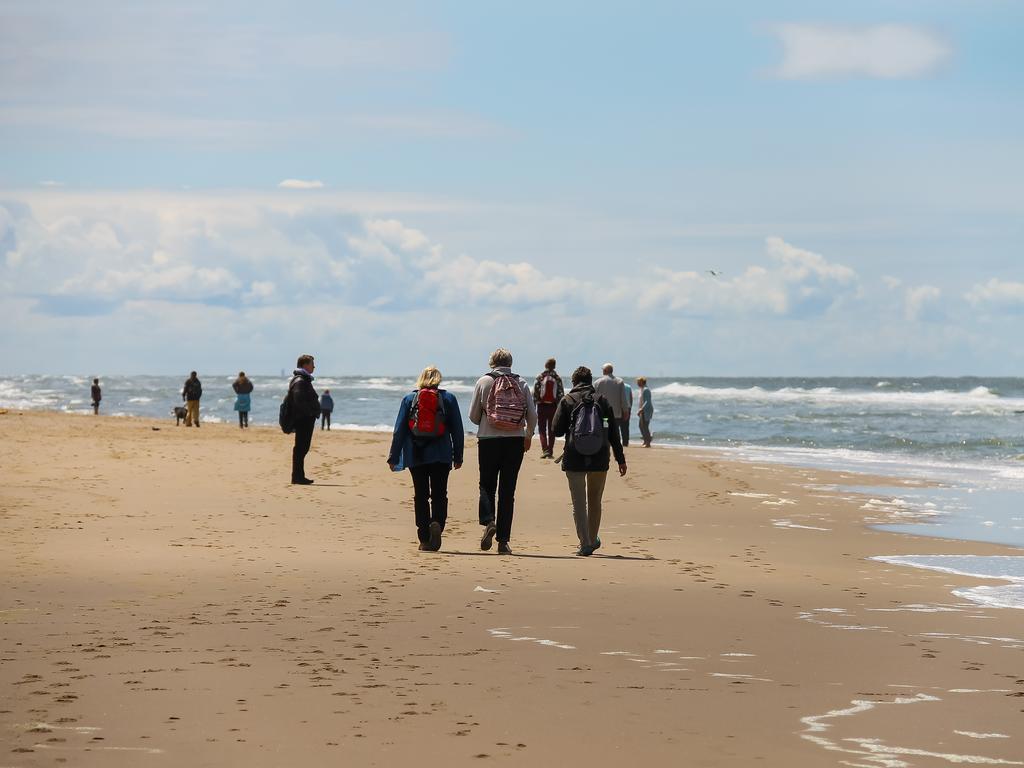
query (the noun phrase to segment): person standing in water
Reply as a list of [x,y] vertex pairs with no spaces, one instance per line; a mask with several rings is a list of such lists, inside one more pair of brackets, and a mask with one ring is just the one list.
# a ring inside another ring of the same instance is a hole
[[92,405],[94,410],[94,415],[98,415],[99,408],[102,397],[102,392],[98,378],[94,378],[91,390]]
[[643,441],[643,446],[649,448],[652,443],[652,436],[650,430],[650,423],[653,417],[654,411],[651,392],[647,385],[647,378],[641,376],[635,381],[639,390],[639,405],[638,409],[639,427]]
[[238,378],[233,382],[232,387],[236,395],[236,400],[233,408],[238,412],[239,422],[240,429],[248,428],[248,416],[251,409],[251,394],[254,388],[252,383],[243,371],[239,373]]

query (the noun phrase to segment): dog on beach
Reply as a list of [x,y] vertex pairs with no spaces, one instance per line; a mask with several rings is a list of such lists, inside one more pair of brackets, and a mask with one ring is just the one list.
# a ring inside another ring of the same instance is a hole
[[179,426],[182,421],[186,419],[186,408],[183,406],[177,406],[172,408],[173,413],[176,418],[176,426]]

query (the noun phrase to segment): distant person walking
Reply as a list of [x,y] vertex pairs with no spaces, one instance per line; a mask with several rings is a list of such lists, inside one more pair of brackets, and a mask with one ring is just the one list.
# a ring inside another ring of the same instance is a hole
[[321,422],[321,431],[325,428],[330,432],[331,422],[331,417],[334,407],[334,402],[329,390],[324,390],[323,394],[320,396],[319,407]]
[[306,477],[304,466],[304,460],[310,449],[313,432],[320,412],[319,399],[313,385],[314,357],[310,355],[301,355],[297,360],[296,367],[289,385],[288,395],[294,428],[295,439],[292,456],[291,484],[306,485],[313,484],[313,480]]
[[654,410],[651,391],[648,387],[646,377],[640,376],[636,381],[639,392],[639,404],[638,409],[639,427],[643,441],[643,446],[648,448],[651,447],[652,437],[650,430],[650,423],[653,417]]
[[566,443],[561,463],[568,482],[579,546],[578,555],[589,556],[601,546],[599,532],[602,514],[602,498],[610,465],[609,446],[614,453],[620,476],[625,476],[627,468],[614,413],[606,398],[597,392],[592,384],[592,374],[589,368],[579,367],[572,374],[572,389],[559,403],[554,426],[556,435],[566,437]]
[[533,390],[533,397],[537,412],[538,426],[542,451],[541,458],[553,458],[554,438],[553,421],[557,406],[564,394],[564,388],[562,380],[555,370],[557,361],[553,358],[549,358],[545,364],[545,369],[536,378]]
[[182,393],[182,397],[186,404],[186,412],[185,423],[188,428],[194,424],[197,428],[200,427],[199,415],[200,407],[200,400],[202,396],[202,386],[196,371],[192,371],[188,379],[185,381]]
[[490,355],[489,365],[492,370],[478,380],[475,386],[469,414],[470,421],[478,426],[478,455],[480,479],[479,520],[484,529],[480,544],[482,551],[490,550],[493,540],[497,535],[499,554],[512,555],[509,543],[514,513],[514,497],[518,475],[524,455],[530,448],[537,420],[536,409],[527,384],[522,378],[512,372],[513,356],[507,349],[499,348]]
[[607,400],[613,411],[620,433],[620,439],[623,445],[628,445],[628,423],[625,419],[631,407],[627,394],[624,381],[614,375],[614,369],[612,363],[605,363],[602,369],[604,375],[594,383],[595,390]]
[[409,468],[415,490],[413,504],[420,551],[439,551],[441,544],[441,537],[446,524],[448,507],[447,487],[450,471],[462,467],[464,454],[464,429],[457,399],[451,393],[439,388],[443,376],[435,366],[428,366],[421,372],[414,391],[403,398],[399,409],[387,462],[392,471]]
[[94,411],[94,415],[98,415],[99,408],[102,397],[102,392],[98,378],[94,378],[91,388],[91,398]]
[[233,382],[232,387],[236,395],[234,410],[238,412],[239,424],[241,429],[248,428],[248,416],[251,409],[251,394],[254,388],[253,384],[243,371],[239,373],[238,378]]

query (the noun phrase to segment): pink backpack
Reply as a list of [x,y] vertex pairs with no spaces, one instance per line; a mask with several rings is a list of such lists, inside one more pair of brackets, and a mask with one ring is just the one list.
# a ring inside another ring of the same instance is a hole
[[487,419],[490,425],[499,430],[510,431],[518,431],[526,422],[527,407],[526,396],[516,374],[499,374],[493,372],[489,374],[494,380],[488,394],[485,408]]

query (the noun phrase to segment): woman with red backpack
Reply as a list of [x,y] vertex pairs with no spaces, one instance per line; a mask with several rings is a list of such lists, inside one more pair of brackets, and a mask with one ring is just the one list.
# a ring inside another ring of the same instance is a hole
[[458,403],[454,395],[440,388],[442,373],[434,366],[427,366],[420,375],[415,390],[402,399],[387,462],[392,471],[409,468],[414,488],[414,510],[420,551],[439,551],[446,521],[448,504],[447,491],[448,476],[453,467],[457,470],[462,466],[464,449],[464,430]]

